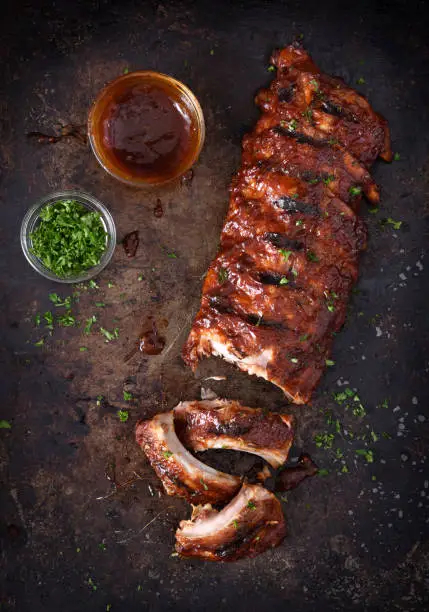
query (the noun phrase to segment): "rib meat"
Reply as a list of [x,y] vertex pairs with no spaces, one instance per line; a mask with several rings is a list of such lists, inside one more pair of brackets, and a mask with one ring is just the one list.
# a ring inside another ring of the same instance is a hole
[[202,463],[186,450],[176,435],[174,424],[174,416],[173,411],[156,415],[153,419],[139,422],[136,427],[136,440],[143,450],[161,481],[167,494],[182,497],[195,504],[202,503],[217,503],[229,501],[239,488],[242,480],[237,476],[230,475],[216,470]]
[[176,532],[176,551],[181,555],[187,557],[198,557],[206,560],[217,561],[234,561],[243,557],[253,557],[270,548],[277,546],[284,538],[286,534],[286,525],[280,503],[276,497],[261,485],[250,485],[245,483],[238,494],[222,511],[218,512],[212,508],[210,504],[194,508],[191,521],[181,521],[179,528]]
[[282,465],[287,459],[293,438],[292,421],[292,416],[276,414],[258,409],[246,407],[236,401],[216,399],[211,401],[192,401],[179,403],[174,410],[179,436],[187,447],[194,451],[204,451],[208,449],[227,449],[247,452],[260,456],[276,468]]
[[254,131],[244,138],[241,170],[232,181],[229,210],[222,233],[220,249],[206,276],[201,304],[183,352],[185,362],[195,370],[199,359],[205,356],[220,356],[250,374],[256,374],[278,385],[293,402],[304,403],[309,400],[329,360],[334,335],[344,323],[348,298],[358,275],[358,256],[366,244],[366,227],[357,215],[363,194],[371,203],[379,203],[379,192],[367,169],[378,156],[391,160],[390,139],[386,121],[373,110],[365,98],[344,84],[342,80],[322,74],[302,47],[290,46],[274,54],[272,60],[278,73],[269,89],[258,93],[256,100],[263,113]]

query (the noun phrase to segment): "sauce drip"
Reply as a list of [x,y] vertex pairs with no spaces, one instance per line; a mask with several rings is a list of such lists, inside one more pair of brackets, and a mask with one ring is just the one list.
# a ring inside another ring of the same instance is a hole
[[165,89],[159,84],[136,84],[128,90],[120,92],[106,108],[102,122],[103,142],[114,164],[128,174],[140,178],[165,179],[177,175],[177,169],[186,164],[195,146],[196,131],[188,110],[181,100],[174,97],[173,92]]
[[150,355],[157,355],[161,353],[164,348],[165,344],[165,339],[159,333],[159,331],[155,321],[150,315],[147,320],[147,324],[142,331],[141,335],[139,339],[139,349],[140,351]]

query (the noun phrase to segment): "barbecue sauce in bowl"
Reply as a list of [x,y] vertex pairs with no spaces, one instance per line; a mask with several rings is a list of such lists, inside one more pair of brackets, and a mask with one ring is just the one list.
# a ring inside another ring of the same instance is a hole
[[130,73],[118,78],[104,89],[96,100],[90,113],[88,129],[91,145],[98,160],[105,170],[117,178],[131,184],[138,185],[164,183],[180,176],[189,170],[198,157],[204,140],[204,121],[201,109],[197,100],[186,86],[168,76],[153,72],[141,71]]

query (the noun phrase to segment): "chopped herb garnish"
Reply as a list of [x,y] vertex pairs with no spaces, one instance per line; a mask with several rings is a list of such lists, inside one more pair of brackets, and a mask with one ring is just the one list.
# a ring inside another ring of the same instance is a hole
[[229,275],[228,270],[223,267],[220,267],[218,273],[218,280],[220,284],[221,284],[225,283],[228,279]]
[[319,476],[323,476],[323,477],[328,475],[330,471],[324,468],[320,468],[317,473]]
[[302,115],[309,121],[313,120],[312,119],[313,113],[311,109],[307,107],[305,111],[302,112]]
[[298,193],[294,193],[290,196],[294,199],[298,199],[299,195]]
[[371,438],[373,442],[377,442],[379,439],[379,437],[374,430],[371,430],[370,435]]
[[395,161],[399,161],[400,159],[400,154],[396,152],[395,152],[393,156],[393,160]]
[[333,138],[328,140],[328,144],[333,145],[335,145],[339,143],[338,139]]
[[334,312],[335,311],[335,307],[332,303],[328,303],[327,305],[327,309],[331,312]]
[[133,398],[132,393],[129,392],[125,390],[123,392],[123,399],[126,401],[131,401]]
[[[366,415],[366,411],[362,404],[360,402],[357,406],[353,407],[353,409],[352,411],[354,416],[361,417],[365,416]],[[359,401],[359,398],[358,400],[355,401]]]
[[356,82],[358,85],[362,85],[365,84],[366,81],[365,80],[363,77],[359,77]]
[[279,249],[280,252],[287,262],[292,252],[293,251],[283,249]]
[[238,522],[237,520],[233,520],[233,522],[232,523],[235,529],[238,529]]
[[321,433],[323,434],[318,434],[314,436],[314,440],[317,447],[327,449],[332,447],[334,441],[335,435],[332,433]]
[[60,326],[64,327],[68,327],[75,326],[76,324],[76,320],[74,316],[72,315],[70,310],[68,310],[65,314],[57,317],[57,320]]
[[247,507],[252,510],[256,509],[256,504],[251,500],[249,500],[248,504],[247,502]]
[[358,455],[364,456],[368,464],[369,463],[373,463],[374,461],[374,456],[372,450],[362,449],[355,450],[355,452]]
[[173,456],[173,453],[170,451],[164,451],[163,454],[164,458],[168,459]]
[[39,313],[37,313],[34,318],[34,323],[36,327],[39,327],[41,322],[41,314]]
[[308,261],[315,262],[319,262],[319,260],[317,256],[313,251],[310,250],[306,253]]
[[119,418],[120,422],[125,422],[128,420],[129,416],[129,415],[128,411],[124,410],[118,410],[117,414]]
[[280,285],[285,285],[289,283],[289,280],[284,276],[280,279],[279,284]]
[[335,175],[327,175],[323,180],[323,181],[325,185],[329,185],[331,182],[335,181]]
[[298,276],[298,271],[294,268],[291,269],[292,274],[296,277]]
[[46,325],[46,328],[52,331],[54,322],[53,316],[51,311],[48,311],[44,313],[43,317],[45,321]]
[[49,296],[50,301],[56,306],[59,307],[64,307],[68,309],[70,309],[72,304],[72,296],[69,296],[65,298],[62,298],[55,293],[50,293]]
[[379,208],[377,207],[373,208],[368,208],[368,212],[372,214],[377,214],[379,212]]
[[86,320],[86,324],[84,329],[84,333],[88,335],[90,334],[92,326],[96,321],[97,320],[96,315],[93,315],[87,319]]
[[89,577],[87,582],[90,587],[91,587],[93,591],[96,591],[97,589],[97,585],[96,585],[91,577]]
[[143,277],[144,278],[142,274],[139,275],[137,280],[140,282],[143,281]]
[[123,73],[124,75],[129,73],[129,69],[127,66],[125,69],[124,67]]
[[349,470],[346,464],[345,463],[342,467],[341,472],[344,473],[348,473],[349,471]]
[[268,73],[269,72],[274,72],[275,70],[275,66],[271,65],[267,68]]
[[387,217],[386,223],[392,225],[395,230],[399,230],[401,228],[402,222],[403,221],[396,221],[389,217],[388,219]]
[[297,226],[301,226],[303,224],[303,220],[297,220],[295,224]]
[[106,306],[104,302],[95,302],[95,306],[100,308],[104,308]]
[[88,348],[84,346],[82,346],[79,348],[80,352],[84,352],[88,350]]
[[99,544],[99,549],[103,551],[106,551],[106,546],[103,542]]
[[325,362],[326,366],[330,367],[335,365],[335,361],[328,359],[326,359]]
[[321,179],[320,177],[315,177],[313,178],[308,180],[308,182],[311,186],[312,185],[319,183]]
[[319,84],[316,79],[312,79],[311,78],[310,83],[313,87],[316,92],[320,91],[319,90]]
[[91,279],[88,284],[91,289],[98,289],[99,287],[99,285],[92,279]]
[[39,347],[43,345],[44,343],[44,338],[41,338],[40,340],[35,343],[34,342],[34,346]]
[[291,131],[296,131],[298,124],[297,120],[293,119],[289,121],[288,125],[288,129]]
[[115,286],[114,283],[113,284],[110,280],[107,284],[108,289],[109,288],[113,288]]
[[289,359],[291,360],[290,361],[295,364],[299,364],[297,363],[299,362],[297,358],[293,357]]
[[206,490],[207,492],[208,488],[208,487],[206,483],[200,478],[200,482],[202,485],[205,491]]
[[102,327],[100,327],[100,330],[101,334],[105,336],[107,342],[113,341],[119,337],[119,329],[117,328],[114,329],[113,332],[109,332],[109,331]]
[[359,186],[353,186],[349,188],[349,192],[352,196],[356,196],[360,194],[361,194],[362,188]]
[[32,251],[46,266],[59,277],[64,278],[79,274],[98,264],[106,248],[106,233],[99,213],[88,209],[77,201],[69,199],[57,201],[42,208],[40,215],[40,220],[35,230],[31,233]]
[[5,420],[1,419],[3,420],[0,420],[0,429],[11,429],[11,425],[9,421]]
[[304,342],[309,338],[309,334],[305,334],[301,336],[300,336],[299,340],[301,341],[299,342]]
[[177,254],[173,252],[169,252],[168,254],[167,252],[167,255],[169,258],[176,259],[178,258]]

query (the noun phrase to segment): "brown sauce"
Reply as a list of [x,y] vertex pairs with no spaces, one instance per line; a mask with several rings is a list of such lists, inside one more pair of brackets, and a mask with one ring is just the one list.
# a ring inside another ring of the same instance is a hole
[[139,349],[140,351],[150,355],[157,355],[161,353],[165,345],[165,338],[161,336],[155,321],[152,316],[148,316],[147,321],[142,330],[139,340]]
[[102,141],[111,164],[124,174],[137,178],[151,181],[166,180],[180,174],[180,168],[185,169],[195,150],[198,135],[189,110],[180,98],[178,92],[164,83],[145,83],[125,84],[125,89],[116,90],[109,103],[105,108],[101,121]]

